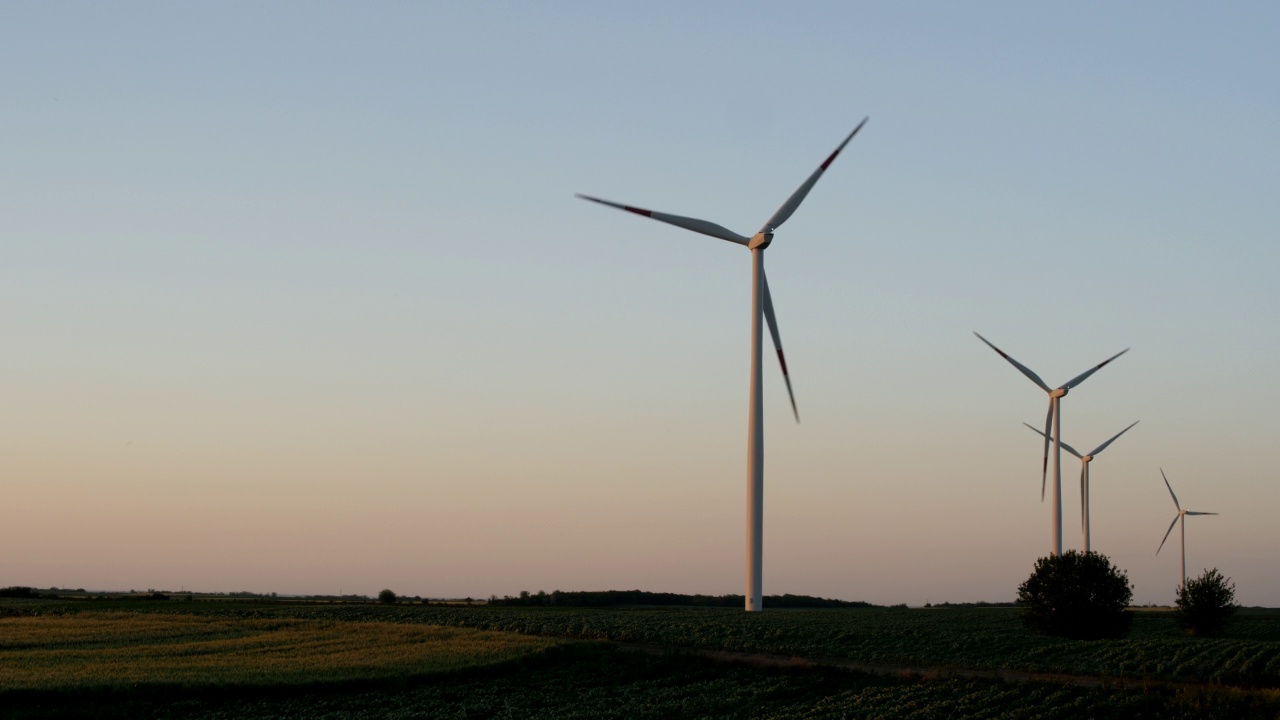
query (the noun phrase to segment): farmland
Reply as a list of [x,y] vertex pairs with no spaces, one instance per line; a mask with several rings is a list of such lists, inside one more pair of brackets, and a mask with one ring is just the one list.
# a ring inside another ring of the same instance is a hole
[[[1190,638],[1178,631],[1169,613],[1160,611],[1137,612],[1129,639],[1082,642],[1036,636],[1022,628],[1017,610],[1009,608],[950,608],[938,609],[864,608],[821,610],[781,610],[755,614],[725,609],[582,609],[457,607],[412,605],[240,603],[129,603],[158,612],[189,612],[193,604],[205,615],[236,618],[297,619],[424,624],[513,632],[553,637],[638,643],[705,650],[771,654],[911,666],[929,666],[1071,674],[1113,678],[1150,679],[1280,688],[1280,612],[1245,611],[1224,638]],[[95,603],[51,603],[31,606],[37,612],[76,612]]]
[[[33,717],[55,715],[64,693],[107,692],[103,714],[199,717],[276,716],[399,717],[932,717],[951,714],[987,717],[1161,717],[1184,714],[1212,717],[1277,717],[1280,712],[1279,613],[1245,612],[1225,638],[1209,640],[1181,636],[1166,612],[1140,612],[1128,640],[1080,642],[1040,638],[1022,629],[1015,610],[958,608],[919,610],[888,608],[776,611],[753,615],[727,610],[505,608],[263,602],[160,602],[13,601],[1,606],[0,644],[0,701],[6,688],[36,688],[15,712]],[[779,668],[709,661],[696,652],[723,651],[914,666],[1070,673],[1115,686],[1109,689],[1059,682],[1009,682],[968,678],[933,680],[865,675],[819,666]],[[230,694],[183,693],[201,687],[239,688]],[[7,669],[22,666],[23,680]]]
[[298,619],[238,619],[115,612],[0,618],[0,693],[57,689],[86,690],[124,686],[273,686],[417,676],[506,662],[561,644],[547,638],[462,628],[368,622],[311,621]]

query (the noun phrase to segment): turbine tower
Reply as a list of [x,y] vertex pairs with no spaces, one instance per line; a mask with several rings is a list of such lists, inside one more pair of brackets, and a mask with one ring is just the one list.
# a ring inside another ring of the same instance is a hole
[[1170,493],[1178,513],[1171,523],[1157,551],[1158,555],[1173,528],[1174,524],[1181,523],[1181,579],[1179,587],[1185,587],[1186,576],[1185,553],[1185,517],[1191,515],[1217,515],[1218,513],[1192,511],[1182,509],[1161,467],[1162,477]]
[[793,214],[821,176],[869,118],[865,118],[767,221],[755,236],[745,237],[717,224],[698,219],[652,211],[581,194],[576,197],[619,209],[744,246],[752,253],[752,276],[751,343],[747,470],[747,548],[745,608],[748,612],[762,610],[763,423],[761,361],[761,316],[766,320],[781,367],[795,417],[799,420],[764,268],[763,253],[772,241],[774,232]]
[[[1082,466],[1080,482],[1081,496],[1083,540],[1083,548],[1086,553],[1091,551],[1089,484],[1090,475],[1089,471],[1090,465],[1094,458],[1113,442],[1139,422],[1136,421],[1086,455],[1082,455],[1067,443],[1061,443],[1061,447],[1082,461]],[[1035,432],[1047,438],[1043,432],[1029,424],[1024,422],[1026,426]]]
[[1046,420],[1044,458],[1042,469],[1042,501],[1043,501],[1049,454],[1050,430],[1054,449],[1054,471],[1052,519],[1052,553],[1057,556],[1062,553],[1060,459],[1060,399],[1094,373],[1130,349],[1125,349],[1055,389],[1050,389],[1037,374],[1002,351],[975,331],[976,336],[1048,394],[1049,398],[1049,406]]

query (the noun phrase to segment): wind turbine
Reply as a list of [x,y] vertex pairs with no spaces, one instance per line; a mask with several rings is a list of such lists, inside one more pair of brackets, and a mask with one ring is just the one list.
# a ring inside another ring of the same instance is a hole
[[[1089,470],[1091,461],[1114,441],[1139,422],[1136,421],[1103,443],[1086,455],[1082,455],[1068,444],[1061,442],[1061,447],[1082,461],[1082,466],[1080,482],[1081,488],[1082,523],[1083,533],[1083,548],[1085,552],[1091,551],[1091,546],[1089,500]],[[1047,438],[1043,432],[1029,424],[1024,422],[1026,426],[1035,432]]]
[[763,424],[761,363],[761,316],[765,317],[776,350],[797,424],[799,419],[784,356],[772,302],[764,271],[763,255],[773,238],[773,234],[796,210],[817,181],[869,118],[865,118],[765,223],[754,236],[746,237],[717,224],[698,219],[658,212],[579,194],[579,198],[602,204],[744,246],[752,252],[751,360],[747,468],[747,556],[745,606],[746,611],[762,610]]
[[1218,513],[1192,511],[1182,509],[1161,467],[1162,477],[1170,493],[1178,513],[1171,523],[1157,551],[1158,555],[1173,528],[1174,524],[1181,522],[1181,582],[1180,587],[1184,587],[1186,579],[1185,552],[1185,517],[1191,515],[1217,515]]
[[1060,461],[1060,399],[1094,373],[1130,349],[1125,349],[1055,389],[1049,388],[1037,374],[1002,351],[975,331],[975,335],[1047,393],[1049,397],[1049,406],[1046,420],[1044,458],[1042,469],[1042,502],[1044,495],[1050,444],[1049,431],[1053,431],[1054,459],[1052,525],[1052,551],[1055,556],[1062,553]]

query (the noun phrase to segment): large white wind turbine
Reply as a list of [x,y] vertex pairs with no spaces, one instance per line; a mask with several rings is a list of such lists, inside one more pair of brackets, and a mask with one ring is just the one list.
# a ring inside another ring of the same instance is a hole
[[1049,405],[1046,421],[1044,457],[1042,469],[1042,501],[1044,496],[1045,479],[1047,472],[1050,439],[1049,434],[1052,429],[1052,440],[1054,447],[1054,470],[1052,521],[1052,551],[1055,556],[1062,553],[1060,459],[1060,399],[1094,373],[1121,355],[1128,352],[1128,348],[1102,362],[1055,389],[1051,389],[1038,375],[999,349],[975,331],[977,337],[1010,363],[1049,395]]
[[798,417],[773,307],[764,271],[763,252],[771,243],[774,232],[792,215],[821,176],[866,122],[866,117],[767,221],[754,236],[748,237],[735,233],[720,225],[703,220],[658,212],[578,194],[581,198],[745,246],[752,252],[752,333],[747,470],[747,554],[745,605],[747,611],[762,610],[763,424],[761,363],[761,316],[765,317],[776,350],[797,423]]
[[1185,517],[1191,515],[1217,515],[1218,513],[1192,511],[1182,509],[1161,467],[1162,477],[1170,493],[1178,513],[1171,523],[1157,551],[1157,556],[1175,525],[1181,522],[1181,574],[1180,587],[1185,586],[1186,576],[1185,553]]
[[[1089,487],[1090,471],[1090,464],[1096,456],[1117,439],[1139,422],[1136,421],[1100,445],[1088,454],[1082,455],[1067,443],[1061,443],[1061,447],[1082,461],[1082,467],[1080,480],[1081,496],[1083,540],[1083,548],[1085,552],[1091,551],[1090,516],[1090,491]],[[1026,426],[1035,432],[1047,438],[1046,434],[1029,424],[1024,422]]]

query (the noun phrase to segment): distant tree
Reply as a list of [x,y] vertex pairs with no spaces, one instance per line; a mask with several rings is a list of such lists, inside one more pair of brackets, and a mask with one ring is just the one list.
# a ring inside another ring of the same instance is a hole
[[1176,602],[1177,612],[1176,619],[1179,625],[1191,635],[1202,636],[1213,636],[1220,635],[1237,610],[1234,584],[1215,568],[1206,571],[1198,578],[1187,580],[1182,588],[1178,588]]
[[396,593],[389,589],[382,589],[378,595],[378,601],[385,604],[392,604],[396,603],[397,599]]
[[1023,619],[1026,626],[1042,634],[1075,639],[1119,638],[1126,636],[1133,616],[1126,610],[1132,598],[1132,591],[1126,573],[1112,565],[1107,556],[1094,552],[1069,551],[1060,555],[1038,558],[1032,575],[1018,588],[1018,600],[1025,608]]

